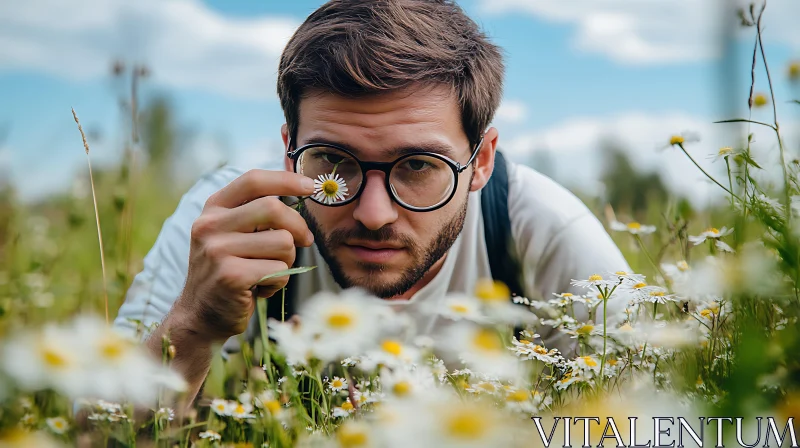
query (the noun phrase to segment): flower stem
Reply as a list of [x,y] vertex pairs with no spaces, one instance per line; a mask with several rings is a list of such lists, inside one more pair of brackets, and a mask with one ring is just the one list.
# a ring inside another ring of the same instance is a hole
[[695,159],[691,156],[685,148],[681,142],[678,145],[684,153],[697,168],[709,179],[731,195],[737,199],[741,201],[735,193],[724,186],[715,179],[699,165]]

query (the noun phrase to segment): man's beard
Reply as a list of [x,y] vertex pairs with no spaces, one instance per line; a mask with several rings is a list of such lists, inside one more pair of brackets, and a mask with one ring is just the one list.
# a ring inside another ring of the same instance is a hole
[[[442,226],[438,234],[429,245],[430,249],[424,250],[410,237],[398,233],[389,225],[373,231],[356,221],[356,228],[344,230],[334,230],[328,235],[322,232],[319,224],[304,206],[299,209],[300,213],[305,219],[314,236],[319,252],[325,261],[334,280],[341,288],[360,287],[380,298],[391,298],[405,293],[421,280],[434,264],[443,257],[452,246],[463,228],[466,217],[468,200],[464,200],[463,205],[453,218]],[[366,271],[366,275],[359,280],[346,275],[341,264],[332,253],[333,249],[340,247],[348,240],[379,242],[400,242],[411,256],[411,261],[399,280],[391,283],[369,283],[370,272],[383,272],[387,267],[374,263],[358,263],[360,267]]]

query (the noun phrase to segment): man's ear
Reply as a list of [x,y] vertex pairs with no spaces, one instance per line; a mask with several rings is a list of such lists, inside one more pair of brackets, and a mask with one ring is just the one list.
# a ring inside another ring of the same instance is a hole
[[474,169],[474,175],[470,187],[470,191],[477,191],[484,187],[489,180],[494,167],[494,157],[499,137],[499,133],[497,129],[493,127],[486,132],[483,140],[482,145],[473,163]]
[[288,127],[286,123],[281,126],[281,134],[284,145],[284,166],[286,171],[293,171],[293,161],[286,155],[288,151],[289,140]]

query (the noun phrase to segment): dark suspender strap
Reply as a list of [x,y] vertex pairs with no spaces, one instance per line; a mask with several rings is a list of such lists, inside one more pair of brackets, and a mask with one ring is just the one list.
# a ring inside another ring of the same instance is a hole
[[481,191],[481,206],[484,224],[484,232],[491,273],[494,280],[501,281],[507,285],[513,295],[524,296],[524,292],[520,279],[521,269],[515,253],[512,236],[508,205],[509,180],[508,176],[507,161],[499,149],[495,154],[494,169],[489,181]]

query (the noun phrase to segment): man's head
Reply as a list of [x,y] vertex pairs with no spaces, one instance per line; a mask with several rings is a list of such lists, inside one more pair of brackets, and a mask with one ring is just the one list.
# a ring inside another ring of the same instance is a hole
[[[348,195],[360,194],[344,205],[332,207],[305,201],[304,214],[336,281],[343,287],[360,286],[379,296],[388,298],[406,293],[438,265],[463,228],[469,192],[481,189],[491,174],[498,131],[488,128],[502,96],[503,61],[499,49],[488,42],[477,26],[455,3],[445,0],[333,0],[320,7],[301,25],[284,50],[279,66],[278,91],[287,122],[283,129],[284,142],[291,151],[313,143],[330,143],[348,150],[358,160],[366,162],[394,162],[399,156],[415,150],[439,153],[456,164],[441,164],[443,173],[453,166],[454,189],[448,201],[432,211],[418,211],[401,206],[393,197],[428,204],[427,195],[441,196],[439,189],[414,187],[412,175],[404,190],[391,173],[388,189],[386,173],[372,168],[348,186]],[[402,164],[414,173],[431,165],[407,158]],[[471,165],[465,166],[482,140],[481,148]],[[332,155],[320,152],[319,158],[330,162]],[[287,169],[294,169],[295,161],[286,157]]]

